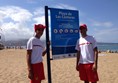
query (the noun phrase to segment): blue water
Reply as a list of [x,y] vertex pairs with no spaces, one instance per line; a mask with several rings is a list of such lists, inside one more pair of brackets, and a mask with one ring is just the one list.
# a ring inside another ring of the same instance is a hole
[[[98,50],[103,51],[111,50],[112,51],[118,51],[118,43],[98,43],[97,42]],[[26,48],[26,46],[23,46],[21,47]]]
[[118,51],[118,43],[100,43],[96,44],[98,45],[98,50],[103,51],[109,50],[114,51]]

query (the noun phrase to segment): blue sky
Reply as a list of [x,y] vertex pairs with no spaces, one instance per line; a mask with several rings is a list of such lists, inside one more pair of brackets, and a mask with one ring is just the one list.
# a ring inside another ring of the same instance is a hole
[[[78,10],[79,12],[79,18],[80,24],[84,23],[87,24],[88,28],[88,34],[91,35],[95,36],[96,40],[99,42],[107,42],[118,43],[118,36],[117,38],[118,32],[118,8],[117,3],[118,5],[118,0],[0,0],[0,27],[5,36],[5,40],[13,40],[30,38],[34,33],[33,27],[36,22],[36,24],[40,23],[45,24],[44,10],[44,6],[48,6],[49,7],[67,9]],[[44,36],[43,34],[42,39],[45,39],[45,35]]]

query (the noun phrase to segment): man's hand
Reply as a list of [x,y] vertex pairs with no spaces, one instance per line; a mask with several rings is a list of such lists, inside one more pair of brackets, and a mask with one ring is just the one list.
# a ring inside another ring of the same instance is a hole
[[93,71],[97,71],[97,67],[94,63],[92,69]]
[[79,71],[79,67],[80,66],[76,65],[76,70]]
[[29,71],[28,78],[31,79],[33,79],[33,73],[30,69]]

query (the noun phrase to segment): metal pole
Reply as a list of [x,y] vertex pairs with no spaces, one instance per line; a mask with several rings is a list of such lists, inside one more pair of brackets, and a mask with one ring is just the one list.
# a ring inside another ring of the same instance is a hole
[[48,17],[48,6],[45,6],[45,18],[46,32],[46,40],[47,54],[47,63],[48,77],[48,83],[51,83],[51,70],[50,57],[50,48],[48,43],[49,41],[49,30]]

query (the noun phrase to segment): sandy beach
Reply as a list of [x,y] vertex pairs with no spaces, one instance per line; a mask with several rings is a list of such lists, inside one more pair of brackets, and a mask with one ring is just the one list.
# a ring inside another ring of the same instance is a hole
[[[0,83],[29,83],[29,79],[27,77],[27,72],[26,55],[26,50],[24,49],[3,49],[5,50],[0,50]],[[78,75],[79,75],[75,68],[76,58],[66,58],[68,59],[51,60],[51,71],[52,83],[82,83],[84,82],[80,81],[79,77]],[[118,83],[118,53],[99,53],[100,56],[99,57],[98,67],[99,81],[98,83]],[[44,59],[45,74],[46,78],[42,83],[48,83],[47,72],[47,67],[46,56],[42,59]]]

